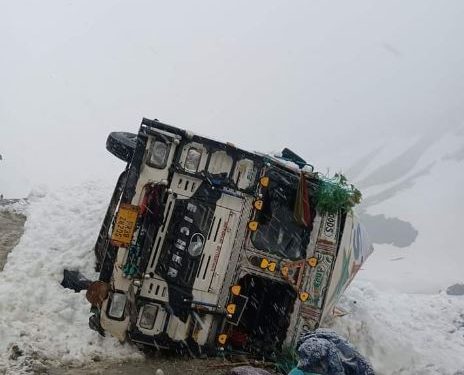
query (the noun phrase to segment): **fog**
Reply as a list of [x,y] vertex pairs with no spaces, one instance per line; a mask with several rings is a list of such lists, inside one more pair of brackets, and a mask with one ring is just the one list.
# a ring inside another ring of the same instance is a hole
[[[107,134],[113,130],[137,131],[142,117],[155,118],[250,150],[267,151],[290,147],[325,174],[343,171],[361,187],[365,198],[360,211],[380,249],[367,266],[369,278],[403,288],[411,273],[419,285],[437,288],[462,279],[463,248],[457,236],[464,204],[462,199],[464,140],[464,1],[363,1],[337,2],[264,0],[227,2],[81,1],[3,2],[0,17],[0,155],[0,192],[9,198],[23,197],[42,184],[51,189],[97,179],[111,184],[125,165],[104,150]],[[439,277],[430,278],[437,249],[447,255],[438,267]],[[390,260],[399,260],[388,274],[383,271]]]
[[55,185],[74,183],[93,177],[114,179],[123,164],[107,153],[104,146],[107,133],[113,130],[136,131],[142,117],[151,117],[248,148],[264,151],[290,147],[321,170],[346,169],[358,158],[373,150],[372,145],[395,137],[412,138],[431,130],[458,126],[463,119],[464,5],[461,1],[419,1],[345,2],[293,1],[176,2],[81,1],[3,2],[0,17],[0,155],[0,192],[9,197],[25,196],[37,184]]

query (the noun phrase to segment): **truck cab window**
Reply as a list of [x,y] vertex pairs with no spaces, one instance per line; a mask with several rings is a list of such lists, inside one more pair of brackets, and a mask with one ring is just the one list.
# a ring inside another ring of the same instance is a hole
[[197,172],[200,163],[202,152],[198,149],[194,147],[190,147],[187,153],[187,155],[185,161],[185,169],[190,172]]
[[310,231],[305,227],[300,225],[295,221],[293,213],[295,204],[297,184],[288,177],[281,174],[274,170],[269,172],[270,184],[263,197],[264,202],[262,211],[259,212],[257,219],[259,223],[257,231],[252,235],[251,239],[253,244],[257,249],[268,252],[287,259],[296,260],[305,258],[306,254],[306,247],[309,241]]
[[160,140],[154,140],[151,147],[149,159],[147,164],[151,166],[156,168],[161,169],[165,168],[167,160],[169,153],[169,148],[168,144]]

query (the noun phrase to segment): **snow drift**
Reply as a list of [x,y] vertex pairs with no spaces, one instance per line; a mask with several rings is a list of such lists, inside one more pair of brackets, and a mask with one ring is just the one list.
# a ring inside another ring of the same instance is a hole
[[380,291],[370,283],[361,279],[355,281],[341,301],[341,307],[351,313],[341,318],[334,319],[332,328],[345,337],[364,355],[369,358],[378,374],[417,375],[457,374],[464,369],[464,297],[449,296],[442,292],[438,294],[411,294]]
[[[75,293],[60,286],[64,268],[78,269],[88,276],[95,278],[92,249],[111,193],[111,187],[95,183],[87,183],[83,185],[48,193],[36,192],[30,195],[24,234],[19,243],[9,255],[4,270],[0,275],[0,369],[5,368],[16,374],[19,368],[25,369],[38,361],[53,361],[58,360],[62,363],[89,361],[93,358],[120,357],[124,358],[137,355],[136,350],[128,345],[122,345],[113,338],[103,338],[88,328],[89,305],[85,298],[85,292]],[[24,354],[16,360],[10,359],[11,349],[14,345]]]

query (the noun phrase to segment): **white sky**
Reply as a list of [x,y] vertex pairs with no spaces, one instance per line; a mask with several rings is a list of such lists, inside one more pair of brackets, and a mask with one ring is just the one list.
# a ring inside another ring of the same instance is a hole
[[9,197],[22,197],[36,184],[57,185],[75,183],[93,177],[114,179],[124,165],[105,150],[106,135],[113,130],[136,131],[142,117],[151,117],[248,148],[264,151],[289,147],[323,170],[345,168],[356,158],[371,149],[370,144],[393,136],[414,137],[430,129],[462,122],[464,109],[464,1],[312,1],[101,1],[10,1],[1,1],[0,22],[0,153],[0,191]]

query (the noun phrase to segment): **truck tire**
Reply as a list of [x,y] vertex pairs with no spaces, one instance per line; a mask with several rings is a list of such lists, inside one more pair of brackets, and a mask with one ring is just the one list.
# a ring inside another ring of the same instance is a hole
[[132,133],[124,132],[111,132],[108,136],[106,144],[106,149],[118,158],[126,162],[131,161],[136,145],[137,135]]

